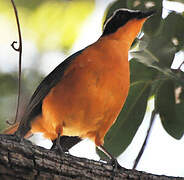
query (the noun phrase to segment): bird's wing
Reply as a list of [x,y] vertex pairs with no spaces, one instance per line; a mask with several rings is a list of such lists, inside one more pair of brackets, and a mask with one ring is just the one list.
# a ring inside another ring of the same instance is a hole
[[18,129],[16,133],[19,137],[24,137],[25,135],[30,129],[31,120],[35,118],[37,116],[42,113],[42,102],[43,100],[54,86],[60,81],[65,71],[69,65],[83,50],[81,50],[77,52],[70,56],[60,64],[45,78],[44,79],[37,88],[31,98],[28,105],[27,106],[22,118]]

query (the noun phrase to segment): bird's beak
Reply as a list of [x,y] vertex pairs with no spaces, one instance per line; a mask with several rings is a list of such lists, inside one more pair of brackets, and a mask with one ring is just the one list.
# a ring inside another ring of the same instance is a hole
[[136,18],[141,19],[147,18],[155,14],[156,12],[156,10],[152,10],[152,11],[141,12],[138,16],[138,17]]

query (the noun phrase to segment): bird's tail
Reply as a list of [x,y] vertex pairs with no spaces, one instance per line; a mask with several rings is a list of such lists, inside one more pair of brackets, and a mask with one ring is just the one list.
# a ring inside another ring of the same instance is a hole
[[[20,123],[18,122],[13,125],[9,127],[3,131],[3,134],[14,134],[17,130],[19,126]],[[25,138],[28,138],[32,136],[32,134],[30,130],[25,136]]]

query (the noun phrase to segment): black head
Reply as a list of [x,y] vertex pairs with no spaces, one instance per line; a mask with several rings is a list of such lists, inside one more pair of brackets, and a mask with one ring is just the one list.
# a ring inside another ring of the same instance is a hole
[[102,36],[103,36],[116,32],[118,28],[126,24],[129,20],[134,19],[141,19],[146,18],[154,14],[155,12],[156,11],[151,11],[143,12],[136,10],[120,9],[119,9],[115,11],[112,16],[108,19],[104,25],[103,32]]

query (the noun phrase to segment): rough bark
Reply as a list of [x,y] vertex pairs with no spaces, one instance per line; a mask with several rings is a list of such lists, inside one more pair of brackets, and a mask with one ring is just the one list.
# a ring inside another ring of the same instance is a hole
[[113,167],[109,164],[103,162],[99,162],[87,159],[74,157],[68,154],[62,155],[62,156],[53,151],[48,150],[38,146],[33,145],[32,143],[26,140],[18,142],[14,135],[0,135],[0,180],[23,180],[27,179],[32,180],[56,180],[63,179],[61,180],[76,179],[82,179],[89,180],[98,179],[115,179],[113,180],[122,179],[137,179],[145,179],[143,180],[151,179],[155,180],[156,179],[164,180],[173,179],[184,179],[184,178],[174,177],[160,176],[134,170],[128,170],[124,168],[117,170],[113,170]]

